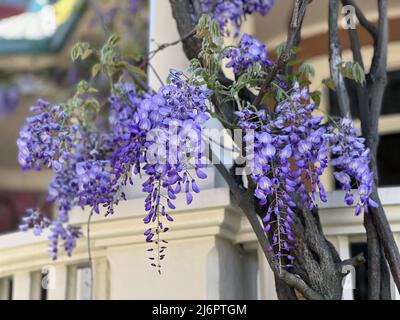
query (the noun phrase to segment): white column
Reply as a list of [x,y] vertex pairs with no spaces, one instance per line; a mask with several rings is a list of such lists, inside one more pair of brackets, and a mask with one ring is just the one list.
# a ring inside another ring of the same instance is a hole
[[76,300],[90,300],[91,298],[91,288],[92,284],[91,279],[91,272],[90,267],[85,267],[81,268],[78,268],[77,271],[76,281],[77,280]]
[[29,299],[32,300],[41,300],[42,280],[42,275],[41,271],[32,271],[34,272],[30,272],[30,295]]
[[[175,21],[173,17],[171,7],[169,1],[150,0],[150,29],[149,34],[150,42],[149,47],[150,51],[157,48],[159,44],[171,42],[180,38]],[[188,60],[185,55],[182,48],[182,44],[178,44],[160,51],[156,55],[150,62],[152,66],[157,72],[161,79],[165,81],[169,71],[172,68],[183,70],[187,68],[188,64]],[[152,88],[156,89],[160,86],[160,82],[154,72],[149,67],[149,84]]]
[[77,296],[77,265],[71,265],[67,267],[67,279],[66,296],[66,300],[76,300]]
[[[343,294],[342,299],[345,300],[353,300],[353,292],[355,277],[355,271],[354,267],[350,266],[348,270],[342,270],[342,272],[347,273],[345,272],[350,272],[351,273],[344,278],[343,287]],[[350,257],[350,252],[349,237],[345,235],[340,235],[342,236],[337,236],[337,240],[339,255],[342,260],[351,258]]]
[[277,296],[275,288],[275,283],[274,274],[269,265],[261,248],[260,247],[257,249],[258,255],[258,260],[259,268],[258,273],[259,283],[258,292],[258,296],[260,300],[277,300]]
[[108,299],[109,277],[109,273],[108,262],[106,258],[98,258],[93,260],[93,271],[94,275],[93,294],[95,300],[103,300]]
[[47,300],[65,300],[67,292],[67,283],[68,279],[67,272],[67,265],[56,265],[49,269],[49,281],[50,279],[47,295]]
[[13,300],[29,300],[30,298],[30,287],[31,283],[30,272],[28,271],[24,271],[22,272],[18,272],[14,274],[13,279]]

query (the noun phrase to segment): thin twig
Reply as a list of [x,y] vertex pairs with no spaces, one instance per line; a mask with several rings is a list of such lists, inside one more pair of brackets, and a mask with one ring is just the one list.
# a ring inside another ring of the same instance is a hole
[[253,103],[255,107],[259,107],[264,97],[267,92],[270,85],[280,71],[286,66],[290,59],[292,53],[291,52],[297,35],[301,28],[302,23],[306,10],[307,5],[312,1],[310,0],[294,0],[294,6],[292,14],[291,21],[287,36],[287,40],[284,48],[279,57],[277,62],[271,71],[267,76],[261,87],[259,92]]
[[101,26],[103,30],[103,32],[106,38],[108,38],[110,35],[110,31],[105,21],[103,13],[102,13],[100,8],[97,3],[96,0],[90,0],[90,4],[93,8]]
[[182,37],[174,41],[166,43],[161,44],[155,49],[150,51],[148,54],[147,60],[145,60],[145,62],[149,62],[157,53],[171,46],[177,45],[178,44],[188,39],[196,34],[196,29],[194,29],[192,30]]
[[[90,4],[93,8],[101,26],[103,30],[104,35],[106,39],[110,37],[111,33],[110,30],[105,21],[104,16],[95,0],[90,0]],[[145,91],[151,91],[151,89],[140,77],[135,74],[131,72],[127,71],[127,72],[135,83],[142,89]]]
[[157,71],[149,61],[148,65],[157,78],[161,85],[164,86],[164,83],[159,74]]
[[366,260],[363,253],[360,253],[353,257],[342,261],[340,264],[341,267],[348,265],[355,266],[353,267],[359,266],[364,264]]

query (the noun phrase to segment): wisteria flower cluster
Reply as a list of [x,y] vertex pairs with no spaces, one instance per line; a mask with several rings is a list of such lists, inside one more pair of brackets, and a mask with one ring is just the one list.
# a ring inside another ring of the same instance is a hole
[[[208,108],[207,104],[211,95],[209,90],[200,86],[186,83],[182,78],[183,74],[173,70],[169,77],[169,84],[161,87],[157,93],[144,98],[138,110],[139,117],[135,116],[130,123],[137,123],[140,137],[146,131],[144,145],[145,152],[143,169],[148,178],[143,184],[143,192],[148,193],[145,202],[145,210],[147,214],[143,220],[145,224],[154,223],[153,227],[148,228],[144,234],[147,242],[155,244],[155,248],[149,248],[150,253],[155,251],[155,255],[150,257],[151,265],[158,268],[159,273],[161,265],[160,261],[164,259],[167,240],[160,238],[161,234],[169,230],[164,223],[173,221],[172,216],[167,212],[176,208],[174,201],[179,193],[184,192],[186,197],[186,201],[188,205],[193,201],[193,194],[201,191],[195,179],[206,179],[206,175],[201,169],[206,166],[203,158],[204,144],[202,140],[201,131],[204,124],[209,118],[206,112]],[[196,178],[189,172],[192,167],[195,171]],[[148,121],[152,121],[141,127],[141,121]],[[134,141],[139,141],[136,132]],[[130,164],[135,167],[137,160]]]
[[373,174],[369,169],[369,149],[364,146],[365,139],[359,136],[359,131],[355,129],[350,119],[342,119],[338,128],[332,128],[333,132],[330,138],[331,147],[330,150],[333,156],[331,163],[337,170],[334,174],[335,178],[346,192],[345,201],[348,205],[353,205],[355,201],[351,189],[357,188],[358,201],[356,203],[355,212],[357,216],[364,210],[368,213],[368,205],[375,208],[379,205],[369,197],[372,191]]
[[[62,245],[70,255],[80,233],[75,227],[67,225],[69,218],[68,214],[72,207],[89,205],[98,214],[100,205],[111,206],[116,202],[114,196],[118,188],[112,185],[107,162],[100,160],[107,154],[106,150],[110,147],[110,142],[106,134],[102,134],[96,130],[87,128],[77,123],[70,123],[72,115],[64,111],[62,106],[39,100],[35,106],[30,109],[35,114],[28,118],[26,123],[22,129],[17,144],[19,148],[18,160],[24,170],[48,168],[53,170],[54,176],[50,183],[49,188],[48,200],[55,202],[57,208],[56,219],[51,225],[46,224],[50,229],[51,253],[54,259],[57,257],[60,239]],[[36,211],[29,211],[26,220],[36,220]],[[27,224],[23,224],[23,229],[26,229]]]
[[234,29],[234,35],[235,37],[239,35],[242,23],[246,16],[256,12],[264,16],[266,16],[269,12],[275,3],[275,0],[206,0],[202,2],[204,12],[212,12],[212,17],[218,21],[220,28],[225,34],[229,35],[229,30],[227,30],[228,23],[231,23]]
[[28,214],[22,219],[22,222],[19,228],[22,231],[26,231],[32,228],[33,230],[34,235],[41,235],[44,229],[48,228],[51,224],[51,220],[44,216],[40,214],[38,210],[30,209],[28,209],[26,213]]
[[63,130],[60,124],[66,117],[64,112],[62,112],[60,106],[55,105],[53,106],[43,100],[39,100],[36,105],[31,108],[31,112],[35,115],[27,118],[27,123],[20,132],[20,138],[16,141],[19,149],[18,159],[23,169],[34,169],[39,170],[43,167],[53,168],[56,170],[60,168],[60,163],[56,160],[59,146],[67,139],[67,132]]
[[242,37],[238,47],[233,47],[229,49],[225,52],[224,57],[230,60],[225,66],[229,68],[233,68],[234,73],[236,74],[247,71],[252,67],[258,64],[262,67],[267,68],[272,65],[271,61],[267,56],[266,46],[260,42],[256,39],[245,33]]
[[313,115],[315,105],[310,96],[307,88],[295,83],[286,98],[276,105],[273,116],[263,111],[256,111],[249,109],[236,113],[239,118],[239,125],[246,133],[244,140],[247,146],[246,158],[251,171],[251,178],[256,184],[255,195],[261,206],[266,206],[266,214],[263,220],[265,225],[265,231],[271,234],[272,244],[270,251],[274,253],[274,258],[280,268],[291,268],[294,257],[291,253],[295,239],[293,232],[293,218],[300,202],[311,210],[317,208],[316,198],[318,194],[322,202],[327,200],[325,190],[320,178],[323,173],[328,166],[330,152],[338,157],[331,162],[339,171],[334,174],[347,192],[346,199],[346,204],[352,204],[351,198],[350,181],[354,177],[360,184],[358,191],[360,198],[359,203],[356,207],[356,215],[362,208],[375,203],[370,199],[371,189],[371,173],[369,169],[368,150],[363,143],[363,139],[359,137],[351,122],[345,120],[338,127],[328,123],[322,123],[323,117]]
[[[205,148],[201,133],[203,125],[209,118],[207,112],[211,91],[201,86],[187,82],[182,73],[175,71],[171,71],[168,85],[162,86],[158,92],[138,94],[133,84],[127,82],[116,84],[109,101],[111,106],[109,120],[110,131],[99,130],[96,125],[83,126],[76,120],[77,116],[64,111],[61,107],[40,100],[32,109],[35,115],[27,119],[27,123],[22,129],[18,140],[19,152],[19,161],[23,169],[31,169],[52,168],[55,175],[50,184],[48,199],[55,202],[57,207],[57,219],[50,224],[26,223],[21,229],[25,230],[33,224],[37,234],[43,227],[50,227],[51,253],[56,259],[60,240],[69,255],[75,245],[80,232],[68,224],[70,210],[75,206],[88,206],[96,213],[100,213],[100,207],[107,207],[106,215],[114,212],[113,207],[122,199],[126,198],[121,186],[133,183],[132,176],[143,171],[147,177],[142,189],[147,195],[145,202],[146,217],[143,222],[156,224],[145,232],[146,241],[155,244],[157,249],[157,261],[151,264],[160,268],[160,260],[164,259],[165,241],[160,238],[160,233],[168,231],[164,221],[173,221],[169,211],[175,209],[174,200],[181,191],[185,193],[187,204],[192,202],[194,193],[201,192],[196,180],[206,178],[206,174],[202,170],[205,166],[203,155]],[[36,211],[32,211],[25,221],[37,221]]]
[[[200,188],[196,182],[196,178],[205,179],[207,175],[201,170],[205,165],[203,153],[205,146],[202,140],[201,131],[204,124],[209,118],[206,112],[208,108],[207,104],[212,92],[201,86],[186,83],[182,78],[183,74],[177,71],[171,71],[169,78],[169,84],[161,87],[157,93],[146,94],[142,97],[138,97],[133,86],[129,84],[117,87],[118,95],[111,96],[110,101],[112,106],[111,121],[113,125],[115,147],[112,165],[116,179],[122,178],[122,184],[133,183],[130,177],[130,173],[136,174],[143,170],[148,178],[143,184],[143,190],[147,195],[145,202],[146,217],[144,219],[145,224],[155,223],[154,227],[148,228],[145,233],[146,241],[156,245],[156,256],[149,257],[153,261],[151,265],[160,269],[160,262],[164,257],[165,246],[166,240],[160,238],[161,233],[169,231],[164,222],[174,221],[168,211],[175,209],[174,201],[180,192],[185,192],[187,204],[192,202],[194,193],[200,192]],[[194,169],[197,177],[193,177],[189,169]],[[148,250],[153,252],[154,248]]]

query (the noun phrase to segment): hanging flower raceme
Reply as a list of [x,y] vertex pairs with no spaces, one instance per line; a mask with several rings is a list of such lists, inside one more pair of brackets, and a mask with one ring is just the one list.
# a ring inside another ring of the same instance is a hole
[[26,215],[22,220],[22,224],[18,227],[22,231],[26,231],[32,228],[33,230],[34,235],[41,235],[44,229],[48,228],[51,224],[51,220],[44,216],[40,214],[38,210],[29,209],[26,211]]
[[126,186],[128,180],[132,183],[131,176],[140,172],[140,166],[144,161],[146,135],[153,126],[153,116],[150,117],[149,113],[151,97],[145,98],[138,96],[135,88],[132,83],[120,83],[114,86],[114,91],[112,95],[109,99],[111,105],[110,118],[110,123],[112,127],[112,134],[114,146],[112,156],[112,165],[115,183],[119,180]]
[[197,85],[187,84],[182,78],[182,74],[172,70],[169,79],[170,84],[161,87],[157,93],[151,93],[138,96],[132,84],[128,83],[117,85],[114,94],[110,99],[112,109],[110,118],[113,130],[114,146],[112,166],[115,180],[120,180],[122,184],[133,183],[131,176],[142,171],[146,174],[147,179],[143,184],[143,191],[148,194],[145,200],[145,209],[147,213],[144,219],[145,224],[153,223],[154,227],[148,228],[145,233],[146,241],[155,245],[156,251],[156,257],[150,257],[153,266],[160,268],[160,262],[164,257],[166,240],[160,238],[161,233],[169,229],[164,225],[173,219],[168,211],[175,209],[174,201],[180,191],[185,191],[186,200],[189,205],[193,199],[193,194],[200,191],[195,179],[191,177],[189,171],[192,167],[200,178],[206,177],[201,168],[205,166],[204,161],[201,157],[204,146],[201,137],[201,128],[208,118],[206,101],[210,98],[210,92],[206,89]]
[[57,161],[60,145],[68,139],[66,130],[59,125],[65,120],[65,114],[58,105],[52,105],[40,99],[35,106],[31,107],[31,111],[34,115],[27,118],[26,123],[20,132],[20,136],[17,141],[17,145],[19,149],[18,160],[21,166],[25,170],[35,169],[39,170],[44,167],[53,168],[56,170],[60,168],[60,163]]
[[[162,87],[151,99],[145,102],[150,106],[148,110],[152,112],[156,111],[162,113],[153,117],[159,121],[147,135],[146,144],[146,162],[143,168],[148,177],[143,186],[143,191],[148,194],[145,201],[145,209],[147,214],[144,220],[145,224],[155,223],[153,227],[148,228],[145,233],[146,241],[155,244],[156,254],[150,257],[151,265],[158,268],[159,273],[166,246],[166,241],[159,236],[168,230],[164,223],[174,221],[169,211],[176,208],[174,201],[179,193],[185,193],[186,201],[188,205],[193,201],[193,193],[201,192],[196,182],[197,178],[203,179],[207,176],[201,169],[206,166],[203,154],[205,147],[201,134],[202,127],[209,117],[206,113],[208,100],[211,94],[209,90],[200,86],[186,83],[182,78],[182,73],[173,70],[169,77],[170,84]],[[197,175],[191,173],[192,168]],[[154,251],[153,247],[148,251]]]
[[[70,122],[72,115],[65,112],[61,106],[55,105],[39,100],[36,106],[30,108],[34,115],[28,118],[26,123],[22,129],[17,144],[19,148],[19,160],[23,169],[34,169],[39,170],[44,167],[51,168],[54,174],[49,186],[48,201],[54,202],[56,207],[56,215],[55,220],[43,227],[50,227],[50,253],[55,260],[60,246],[59,240],[63,241],[61,245],[66,251],[70,255],[76,243],[76,238],[80,236],[79,230],[69,224],[69,211],[75,206],[90,206],[95,212],[99,212],[99,205],[111,207],[117,201],[115,195],[118,187],[110,183],[109,162],[101,160],[108,156],[111,144],[107,134],[101,134],[94,129],[90,130],[90,126],[84,128],[78,124]],[[35,210],[28,219],[35,219]],[[27,223],[22,226],[23,231],[27,229]]]
[[322,123],[323,117],[313,115],[315,105],[310,98],[307,88],[301,88],[297,82],[286,95],[286,98],[277,104],[273,115],[268,114],[264,111],[256,111],[250,108],[238,113],[240,127],[247,132],[244,138],[246,145],[246,158],[251,171],[251,177],[256,184],[255,195],[261,206],[266,206],[266,214],[264,218],[265,230],[270,236],[272,243],[271,251],[280,268],[290,267],[294,258],[291,252],[293,243],[295,239],[292,227],[297,206],[295,202],[299,201],[310,210],[316,209],[317,194],[321,201],[327,201],[324,187],[321,181],[321,177],[328,165],[328,156],[331,151],[336,157],[332,162],[340,171],[335,173],[335,177],[341,182],[347,192],[346,197],[346,203],[352,204],[350,182],[351,178],[355,178],[358,182],[359,203],[356,207],[356,213],[359,213],[360,207],[375,204],[370,198],[372,175],[368,167],[369,161],[368,156],[369,152],[363,143],[363,139],[357,137],[356,132],[351,123],[343,121],[338,129],[330,123]]
[[169,84],[161,87],[157,93],[138,94],[132,83],[122,82],[115,85],[110,99],[109,132],[102,131],[94,124],[83,126],[77,115],[72,112],[65,113],[63,108],[41,101],[32,109],[35,114],[22,129],[18,142],[21,166],[25,169],[39,169],[44,166],[53,169],[54,176],[50,184],[48,200],[54,202],[57,209],[56,218],[53,222],[39,223],[36,211],[32,211],[21,228],[25,230],[33,227],[37,235],[43,228],[50,227],[50,252],[55,260],[61,246],[70,255],[81,232],[69,224],[69,212],[74,206],[89,207],[94,213],[100,213],[100,207],[107,208],[106,215],[114,212],[113,207],[122,199],[126,198],[121,186],[133,183],[132,176],[143,171],[146,175],[146,180],[143,184],[143,190],[147,195],[145,202],[146,215],[144,219],[145,224],[156,223],[145,232],[146,241],[154,244],[157,251],[152,264],[160,270],[160,262],[164,256],[166,241],[159,236],[168,230],[166,223],[173,220],[170,211],[176,208],[174,202],[180,192],[184,193],[188,205],[192,202],[194,193],[201,192],[196,180],[206,178],[206,174],[201,170],[206,166],[203,154],[205,147],[201,134],[203,125],[210,118],[206,113],[211,92],[206,88],[187,81],[180,72],[172,71],[169,77]]
[[[372,192],[373,174],[369,168],[369,150],[364,146],[365,139],[359,136],[359,131],[355,129],[352,120],[343,118],[337,127],[331,127],[330,144],[331,142],[331,150],[333,157],[331,163],[335,168],[334,176],[345,192],[345,202],[349,205],[356,203],[355,212],[357,216],[364,210],[368,213],[368,206],[377,207],[377,203],[370,198]],[[357,191],[356,193],[357,199],[355,200],[352,191],[355,187]]]

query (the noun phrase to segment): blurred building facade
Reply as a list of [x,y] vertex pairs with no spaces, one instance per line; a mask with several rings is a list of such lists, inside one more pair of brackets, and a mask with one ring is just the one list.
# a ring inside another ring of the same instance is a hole
[[[276,299],[273,275],[265,260],[250,226],[245,217],[231,202],[228,186],[213,168],[208,168],[209,179],[201,185],[202,191],[189,208],[183,199],[178,198],[174,222],[169,234],[168,251],[161,276],[149,266],[143,235],[143,196],[138,186],[127,190],[129,200],[121,203],[112,217],[95,216],[91,225],[91,242],[93,261],[93,298],[98,299]],[[47,236],[35,237],[28,233],[11,232],[0,236],[0,299],[88,299],[90,295],[90,275],[86,237],[81,238],[72,257],[61,256],[54,263],[47,253]],[[14,206],[30,206],[45,195],[50,173],[44,172],[39,173],[21,172],[17,165],[15,141],[20,127],[28,113],[28,107],[40,93],[43,98],[60,101],[68,97],[68,90],[63,91],[53,83],[34,83],[31,95],[24,96],[17,111],[0,121],[0,219],[4,231],[14,229],[18,222],[13,212],[22,212]],[[397,98],[400,90],[400,2],[391,1],[389,10],[390,24],[390,37],[388,67],[390,81],[380,122],[381,146],[379,152],[379,167],[381,179],[380,195],[397,241],[400,246],[400,171],[395,166],[400,154],[400,106]],[[343,204],[341,191],[336,191],[334,181],[326,177],[325,182],[330,188],[328,204],[321,207],[321,218],[327,237],[336,246],[343,260],[365,250],[366,237],[361,217],[355,217],[352,209]],[[304,24],[300,57],[315,66],[314,88],[322,87],[320,81],[329,77],[327,23],[327,1],[314,1],[310,6]],[[11,55],[0,56],[0,69],[15,74],[28,70],[33,71],[60,64],[68,64],[70,46],[79,36],[89,18],[85,13],[59,53],[46,55],[38,54]],[[244,30],[265,41],[270,49],[284,41],[288,22],[286,17],[292,1],[278,1],[268,17],[251,17],[245,22]],[[179,38],[168,1],[151,0],[149,18],[150,50],[158,44],[173,41]],[[162,50],[151,62],[162,78],[166,76],[170,68],[184,69],[188,63],[180,45]],[[365,299],[366,267],[356,270],[346,281],[343,299]],[[75,209],[72,213],[72,222],[81,226],[85,236],[88,210]],[[363,56],[368,61],[372,53],[372,41],[359,27]],[[370,20],[377,21],[376,1],[366,0],[359,3]],[[327,90],[323,90],[322,108],[333,113],[336,105]],[[343,60],[352,60],[345,29],[340,31],[344,47]],[[155,89],[160,85],[156,76],[149,70],[149,82]],[[392,284],[393,299],[400,299],[400,295]],[[42,289],[49,279],[48,290]],[[30,77],[24,72],[22,78]]]

